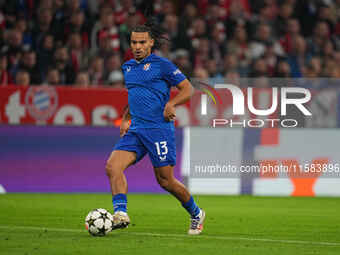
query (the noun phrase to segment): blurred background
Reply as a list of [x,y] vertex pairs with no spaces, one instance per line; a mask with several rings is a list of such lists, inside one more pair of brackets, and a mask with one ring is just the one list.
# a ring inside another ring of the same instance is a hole
[[129,0],[124,1],[116,0],[18,0],[8,1],[0,0],[0,40],[1,58],[0,63],[1,85],[14,84],[24,86],[41,84],[88,87],[106,86],[118,88],[123,87],[123,78],[119,68],[121,64],[132,57],[129,47],[129,29],[146,21],[147,16],[154,16],[165,29],[170,42],[166,42],[155,52],[174,61],[188,77],[223,79],[229,77],[235,78],[240,77],[329,77],[340,78],[340,44],[340,0],[223,0],[209,1],[205,0],[189,1],[153,0],[155,1]]
[[[254,95],[255,106],[264,108],[270,106],[271,95],[267,90],[273,86],[301,86],[311,90],[313,96],[309,106],[314,116],[308,120],[292,111],[290,116],[299,120],[299,126],[309,130],[261,129],[244,129],[209,131],[206,137],[198,141],[203,149],[209,143],[210,158],[215,151],[222,152],[219,159],[240,166],[247,161],[255,165],[268,164],[278,164],[292,160],[296,166],[303,163],[320,162],[330,164],[335,168],[340,155],[338,151],[340,99],[338,90],[340,74],[340,0],[199,0],[195,1],[157,0],[151,1],[135,0],[0,0],[0,192],[110,192],[104,171],[105,161],[119,137],[119,126],[122,113],[127,103],[127,92],[124,87],[124,79],[120,68],[123,63],[133,57],[129,45],[129,32],[134,26],[144,23],[149,16],[153,16],[166,31],[167,39],[154,53],[173,61],[187,77],[207,81],[209,85],[230,82],[244,89],[249,86],[260,89]],[[187,104],[177,108],[177,156],[176,175],[184,181],[194,193],[221,194],[291,195],[305,196],[326,195],[340,196],[339,179],[329,179],[303,175],[301,182],[290,176],[256,174],[227,179],[215,178],[190,178],[190,153],[200,149],[190,147],[189,140],[202,135],[207,129],[202,127],[207,120],[201,119],[194,106]],[[154,180],[149,159],[145,158],[139,165],[127,171],[131,192],[163,192]],[[225,101],[223,105],[215,106],[220,117],[230,116],[231,101]],[[289,83],[281,81],[308,81]],[[195,126],[190,134],[189,125]]]

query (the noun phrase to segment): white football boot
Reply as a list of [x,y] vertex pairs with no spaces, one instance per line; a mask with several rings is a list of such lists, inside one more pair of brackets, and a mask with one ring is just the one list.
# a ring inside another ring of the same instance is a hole
[[118,211],[113,214],[113,225],[112,230],[122,228],[127,228],[130,223],[130,219],[126,212],[120,211]]
[[205,218],[205,211],[202,209],[200,209],[200,212],[198,216],[194,218],[191,218],[191,222],[190,227],[188,231],[188,234],[191,235],[198,235],[202,232],[203,228],[203,226]]

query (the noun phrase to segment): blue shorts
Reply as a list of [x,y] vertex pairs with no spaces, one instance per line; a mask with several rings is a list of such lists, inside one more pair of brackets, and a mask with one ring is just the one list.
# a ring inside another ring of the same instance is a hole
[[154,167],[159,167],[176,164],[176,147],[174,130],[168,129],[137,129],[135,130],[129,130],[119,141],[115,146],[113,150],[119,150],[135,152],[137,157],[135,163],[142,159],[147,152]]

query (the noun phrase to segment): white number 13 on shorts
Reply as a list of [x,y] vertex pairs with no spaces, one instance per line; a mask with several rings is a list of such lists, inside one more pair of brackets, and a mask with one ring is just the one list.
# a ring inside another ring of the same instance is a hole
[[157,151],[157,154],[160,155],[166,155],[168,152],[167,142],[165,141],[160,141],[162,142],[157,142],[155,143]]

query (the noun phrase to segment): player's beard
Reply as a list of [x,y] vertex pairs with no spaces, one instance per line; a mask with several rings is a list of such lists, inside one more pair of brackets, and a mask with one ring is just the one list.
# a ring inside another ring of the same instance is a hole
[[138,52],[139,54],[138,53],[137,55],[137,50],[134,55],[134,56],[137,61],[141,61],[149,55],[150,55],[150,52],[148,51],[144,51],[146,52],[140,51]]

